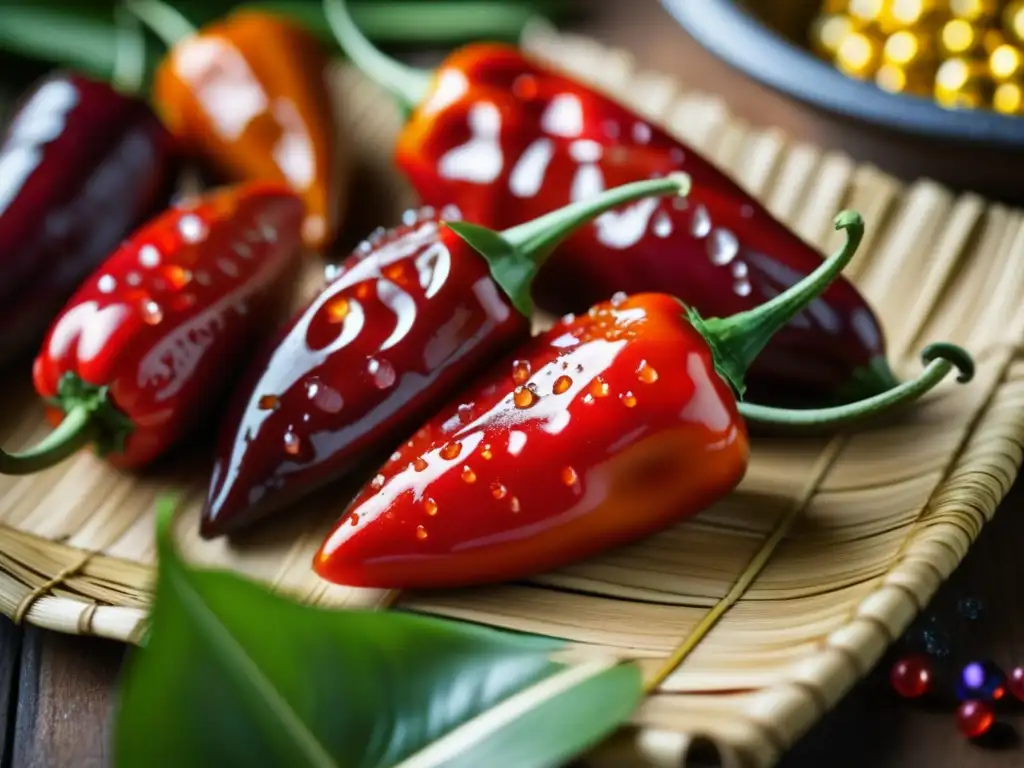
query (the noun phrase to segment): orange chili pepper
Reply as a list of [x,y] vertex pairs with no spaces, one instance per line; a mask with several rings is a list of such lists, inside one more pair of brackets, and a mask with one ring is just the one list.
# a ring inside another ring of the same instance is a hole
[[156,0],[130,0],[128,8],[167,42],[170,49],[154,74],[152,98],[156,112],[187,152],[208,162],[216,171],[232,181],[271,180],[286,182],[303,200],[307,210],[301,234],[306,245],[319,249],[332,242],[347,201],[343,193],[349,170],[348,159],[340,149],[341,132],[334,115],[327,83],[327,60],[317,40],[305,31],[277,16],[244,9],[196,30],[174,9]]

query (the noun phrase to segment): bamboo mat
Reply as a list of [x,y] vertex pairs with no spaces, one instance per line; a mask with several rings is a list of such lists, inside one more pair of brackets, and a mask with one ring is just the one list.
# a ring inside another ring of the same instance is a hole
[[[346,500],[336,487],[288,519],[235,548],[197,538],[196,523],[209,460],[203,451],[140,477],[118,474],[88,453],[36,477],[0,478],[0,611],[53,630],[135,641],[145,618],[153,557],[153,500],[167,487],[184,490],[189,508],[177,530],[184,553],[197,563],[233,568],[310,602],[330,606],[388,605],[567,638],[578,656],[610,653],[637,660],[650,675],[737,582],[766,540],[780,540],[766,567],[680,666],[635,714],[632,724],[588,759],[594,766],[686,765],[713,746],[727,765],[770,765],[872,666],[955,568],[1016,477],[1024,443],[1024,364],[1017,353],[1024,328],[1024,231],[1022,213],[923,181],[906,187],[878,170],[736,121],[716,98],[684,89],[658,73],[635,71],[628,55],[540,27],[528,31],[524,45],[535,54],[611,90],[709,155],[808,240],[829,252],[840,242],[829,222],[844,206],[863,212],[869,233],[848,272],[881,314],[896,371],[909,377],[921,370],[915,354],[929,340],[947,340],[967,347],[979,365],[970,386],[946,385],[900,421],[830,438],[758,440],[749,473],[737,492],[696,519],[635,545],[530,581],[483,589],[393,595],[328,586],[312,575],[309,559]],[[391,167],[389,150],[400,119],[387,97],[358,74],[342,68],[337,72],[344,118],[357,145],[363,175],[377,183],[352,197],[376,196],[389,206],[392,222],[411,197]],[[13,449],[31,443],[47,431],[26,373],[4,390],[0,439]],[[354,238],[382,222],[360,219],[357,211],[349,227]]]

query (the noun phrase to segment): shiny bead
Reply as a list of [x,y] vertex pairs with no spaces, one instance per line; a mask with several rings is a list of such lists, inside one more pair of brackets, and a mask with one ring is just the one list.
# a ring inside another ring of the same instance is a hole
[[991,661],[972,661],[964,666],[959,675],[957,681],[956,690],[957,698],[962,701],[969,700],[997,700],[1005,696],[1006,686],[1006,677],[1000,668]]
[[1000,81],[1009,80],[1021,74],[1024,69],[1024,54],[1015,46],[1008,44],[1002,44],[992,51],[989,57],[989,69],[993,77]]
[[1017,666],[1011,672],[1007,681],[1007,686],[1010,692],[1015,697],[1024,703],[1024,666]]
[[1000,0],[949,0],[950,9],[954,16],[974,22],[981,21],[991,17],[997,12],[1001,3]]
[[926,32],[914,30],[901,30],[889,36],[886,40],[883,47],[883,56],[886,62],[904,67],[918,62],[922,62],[934,57],[936,51],[934,37]]
[[823,15],[816,19],[812,27],[811,34],[812,45],[819,54],[830,58],[834,57],[843,41],[850,35],[859,30],[862,25],[855,19],[847,15],[835,13]]
[[1019,43],[1024,44],[1024,0],[1017,0],[1014,2],[1009,3],[1003,12],[1002,17],[1003,27],[1008,35],[1012,36]]
[[945,60],[936,73],[935,88],[935,99],[941,105],[948,108],[977,108],[988,104],[992,89],[990,80],[987,76],[987,66],[985,62],[960,58]]
[[1024,81],[1002,83],[997,87],[993,96],[993,107],[995,111],[1010,115],[1024,115]]
[[905,67],[890,63],[886,63],[880,66],[874,77],[874,81],[877,86],[892,93],[902,93],[923,96],[931,96],[933,78],[929,67],[920,65]]
[[991,727],[994,721],[994,715],[990,706],[983,701],[969,700],[961,703],[956,712],[956,725],[959,732],[967,738],[977,738],[986,733]]
[[862,32],[857,32],[846,37],[838,47],[835,58],[836,66],[842,71],[852,77],[863,79],[871,77],[877,69],[881,61],[882,45],[878,37]]
[[893,688],[902,698],[917,698],[927,693],[930,687],[932,679],[931,663],[927,657],[920,654],[912,654],[899,659],[893,666],[890,673],[890,681]]
[[890,33],[896,30],[930,26],[940,13],[939,0],[889,0],[878,18],[878,24],[884,33]]
[[851,15],[863,21],[876,21],[883,11],[885,6],[884,0],[849,0],[848,5],[848,10]]

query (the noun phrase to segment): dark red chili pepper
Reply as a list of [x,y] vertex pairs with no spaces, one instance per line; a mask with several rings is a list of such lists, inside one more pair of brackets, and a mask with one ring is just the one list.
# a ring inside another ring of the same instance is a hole
[[165,212],[141,228],[84,282],[52,325],[33,366],[35,389],[50,404],[49,415],[57,428],[36,448],[16,455],[0,452],[0,474],[25,474],[47,468],[90,442],[115,466],[133,468],[148,464],[166,451],[210,409],[251,345],[272,321],[276,308],[286,299],[288,278],[297,275],[303,205],[284,184],[253,183],[214,191]]
[[[620,291],[634,293],[655,290],[670,293],[706,315],[725,316],[749,310],[785,290],[820,265],[822,257],[698,152],[592,88],[529,59],[512,46],[471,45],[452,53],[432,76],[385,58],[359,33],[340,0],[324,1],[329,22],[350,59],[395,93],[412,113],[397,142],[396,161],[426,205],[457,204],[467,219],[500,229],[609,187],[680,170],[693,177],[693,189],[686,201],[644,200],[596,221],[573,236],[538,276],[534,291],[538,306],[553,313],[577,312]],[[897,383],[886,362],[883,331],[872,309],[849,282],[841,278],[772,340],[750,370],[750,396],[754,400],[806,404],[851,401],[889,389]]]
[[[842,214],[835,224],[848,229],[849,245],[794,288],[757,309],[727,319],[703,319],[666,294],[640,294],[600,304],[581,317],[564,320],[499,363],[399,449],[354,501],[316,555],[314,567],[323,578],[346,585],[391,588],[453,587],[528,577],[648,535],[699,512],[733,489],[745,474],[749,450],[743,403],[736,403],[745,370],[774,332],[824,289],[849,259],[861,232],[857,214]],[[776,417],[801,423],[846,422],[904,404],[936,385],[956,364],[964,382],[971,377],[972,361],[965,351],[948,345],[935,345],[923,354],[931,363],[920,378],[861,402],[818,411],[774,411]]]
[[[686,188],[685,176],[626,185],[499,234],[464,222],[442,222],[434,215],[387,232],[382,229],[351,255],[340,274],[256,357],[228,412],[200,529],[207,538],[232,532],[336,479],[383,448],[388,450],[449,397],[461,380],[478,372],[498,355],[529,336],[532,307],[528,289],[538,267],[557,244],[586,221],[616,205],[648,195],[678,193]],[[482,259],[464,239],[485,254]]]
[[79,284],[138,223],[158,210],[170,194],[174,167],[171,137],[144,103],[121,94],[105,84],[68,72],[54,72],[42,80],[23,98],[0,145],[0,365],[38,343],[52,319]]
[[335,236],[346,202],[344,198],[349,162],[330,99],[327,60],[316,38],[282,17],[250,9],[238,9],[220,21],[196,30],[176,10],[159,0],[129,0],[128,7],[158,33],[171,48],[154,75],[153,98],[158,113],[183,146],[232,181],[270,180],[287,182],[305,202],[308,214],[302,228],[305,243],[314,249],[329,245]]

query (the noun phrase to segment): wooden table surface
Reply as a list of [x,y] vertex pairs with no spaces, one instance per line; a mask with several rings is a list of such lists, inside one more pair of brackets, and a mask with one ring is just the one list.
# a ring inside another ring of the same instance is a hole
[[[32,628],[19,628],[0,617],[0,724],[6,737],[0,743],[0,768],[85,768],[108,765],[112,714],[124,646],[106,641],[61,635]],[[995,743],[984,746],[966,743],[956,732],[950,707],[921,706],[899,700],[887,687],[887,668],[883,665],[861,684],[784,758],[783,768],[863,766],[987,768],[1024,765],[1024,754],[1014,730],[1024,728],[1024,708],[1000,718],[1006,722]],[[833,147],[842,147],[859,159],[872,160],[886,169],[884,145],[834,132],[819,116],[765,90],[719,64],[686,37],[655,0],[594,0],[591,16],[579,24],[583,32],[634,51],[639,62],[723,95],[735,111],[754,124],[781,126],[794,135]],[[1006,667],[1024,661],[1024,558],[1017,560],[1024,548],[1023,481],[1016,486],[952,579],[938,594],[928,612],[944,616],[942,625],[953,638],[954,657],[988,657]],[[972,621],[957,616],[956,604],[967,596],[982,601],[982,616]]]

